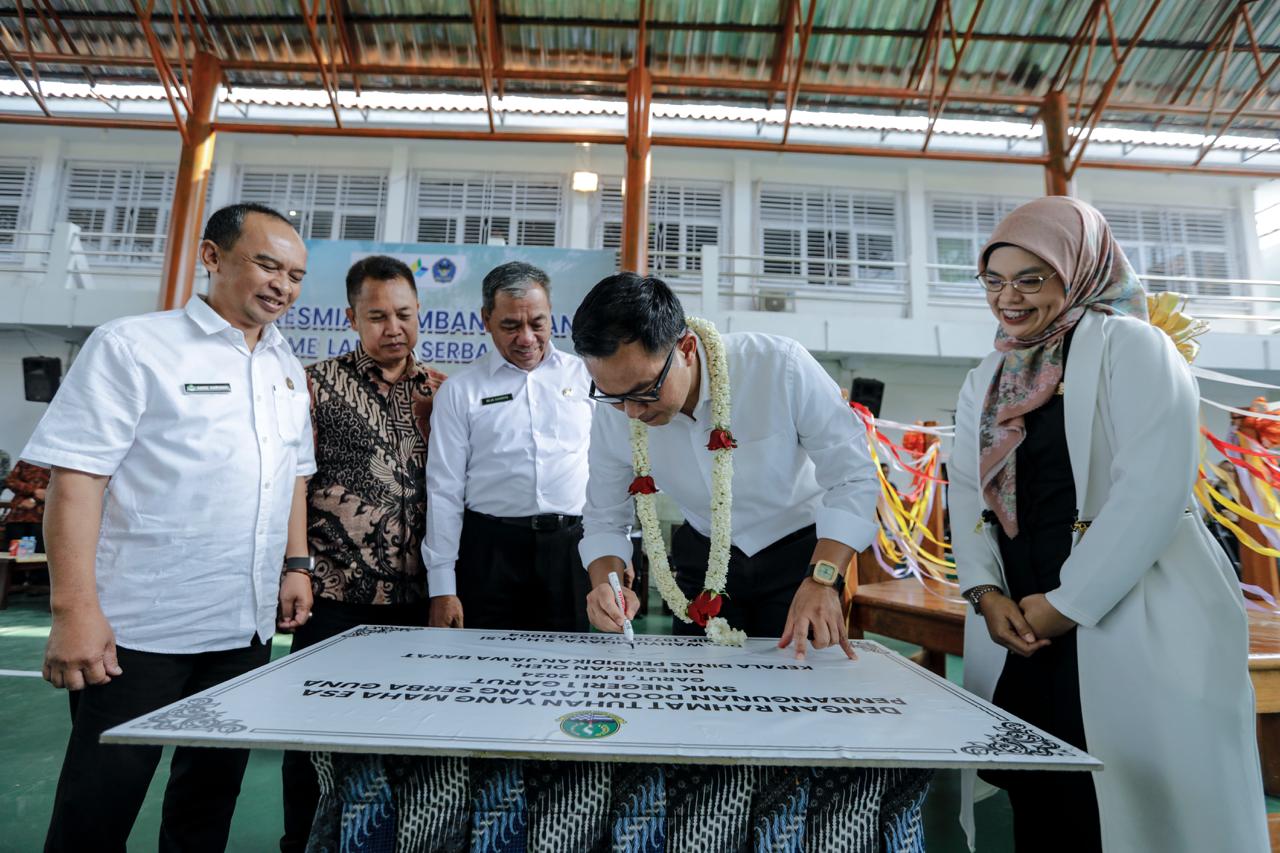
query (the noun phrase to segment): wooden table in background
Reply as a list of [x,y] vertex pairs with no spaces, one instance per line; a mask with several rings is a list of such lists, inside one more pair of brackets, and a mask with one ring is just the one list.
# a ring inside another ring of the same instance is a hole
[[11,591],[49,592],[47,585],[33,585],[24,577],[22,584],[14,585],[15,575],[21,573],[25,574],[47,569],[47,559],[45,554],[35,554],[19,557],[15,557],[8,554],[0,554],[0,611],[8,607],[8,598]]
[[949,600],[958,596],[954,588],[938,584],[926,589],[922,582],[909,579],[859,585],[852,600],[849,618],[850,637],[861,638],[867,631],[922,646],[923,651],[916,661],[931,671],[946,678],[946,654],[962,656],[965,603]]
[[[908,579],[860,585],[854,594],[849,617],[850,635],[858,639],[866,632],[872,632],[921,646],[924,651],[917,662],[944,678],[946,654],[963,656],[963,624],[966,604],[947,599],[955,596],[954,588],[937,586],[932,592],[916,580]],[[1255,692],[1259,743],[1266,792],[1273,796],[1280,796],[1280,615],[1249,610],[1250,643],[1249,669]]]

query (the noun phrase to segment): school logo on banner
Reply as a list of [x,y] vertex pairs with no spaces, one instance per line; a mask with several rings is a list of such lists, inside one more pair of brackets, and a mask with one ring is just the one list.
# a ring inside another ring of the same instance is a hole
[[451,283],[457,272],[457,268],[453,261],[446,257],[442,257],[434,263],[431,269],[432,277],[437,283],[444,284]]
[[599,739],[611,736],[619,731],[625,720],[612,714],[598,711],[579,711],[560,717],[559,722],[561,731],[572,737],[580,739]]

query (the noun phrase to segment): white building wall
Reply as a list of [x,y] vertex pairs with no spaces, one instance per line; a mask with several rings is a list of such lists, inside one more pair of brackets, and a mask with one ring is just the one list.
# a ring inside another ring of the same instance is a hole
[[[939,308],[927,304],[928,214],[923,202],[931,192],[1034,198],[1044,190],[1039,167],[774,153],[654,148],[653,177],[723,181],[728,212],[722,255],[757,255],[756,195],[760,182],[898,193],[901,228],[916,314],[905,317],[902,305],[859,301],[796,302],[796,313],[770,314],[752,311],[749,297],[724,300],[711,312],[691,293],[688,305],[715,315],[726,329],[771,331],[796,337],[818,355],[845,388],[854,376],[871,376],[887,382],[883,416],[897,420],[934,419],[946,423],[964,372],[990,345],[994,324],[983,308]],[[221,135],[216,146],[211,206],[233,202],[241,167],[386,168],[390,179],[382,236],[388,240],[411,239],[414,172],[511,172],[559,176],[566,188],[562,244],[584,249],[592,242],[591,198],[568,189],[571,172],[586,169],[606,176],[624,173],[621,146],[344,139],[278,136]],[[1096,203],[1196,205],[1231,209],[1243,244],[1238,256],[1242,277],[1280,279],[1280,234],[1269,244],[1259,245],[1252,225],[1254,214],[1280,202],[1280,184],[1244,179],[1082,169],[1077,178],[1080,196]],[[7,126],[0,142],[0,157],[29,157],[39,161],[31,227],[49,231],[55,224],[63,162],[70,160],[176,163],[179,147],[176,134]],[[13,279],[0,276],[0,401],[0,448],[16,453],[44,407],[22,401],[21,354],[35,354],[15,327]],[[1280,344],[1258,335],[1216,335],[1205,341],[1204,357],[1212,366],[1234,370],[1273,367],[1254,376],[1280,383]],[[127,300],[94,300],[107,294],[81,294],[75,316],[105,319],[114,311],[147,310],[146,294]],[[41,353],[67,358],[67,347],[57,338],[31,335]],[[1246,390],[1214,387],[1215,398],[1238,403],[1252,398]],[[112,276],[109,287],[154,288],[146,279],[123,283]],[[734,258],[725,267],[742,274],[754,268],[750,261]],[[86,334],[87,328],[56,330],[72,341]],[[61,321],[51,307],[42,323]],[[745,277],[733,277],[737,292],[744,292]]]

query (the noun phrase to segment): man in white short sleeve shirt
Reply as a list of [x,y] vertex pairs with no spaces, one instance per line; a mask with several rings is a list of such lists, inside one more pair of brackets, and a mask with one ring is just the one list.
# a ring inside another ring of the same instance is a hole
[[587,474],[587,453],[593,404],[587,398],[589,379],[580,358],[557,350],[551,342],[550,281],[544,272],[526,263],[510,262],[491,270],[484,279],[482,316],[495,348],[441,385],[433,407],[426,473],[428,497],[424,558],[427,566],[432,625],[492,629],[586,631],[586,580],[577,552]]
[[[181,309],[113,320],[92,333],[21,457],[52,468],[45,519],[53,619],[42,673],[53,685],[71,690],[73,726],[55,797],[46,851],[122,850],[160,757],[161,747],[101,745],[101,732],[267,663],[274,630],[295,628],[307,620],[312,599],[306,544],[305,478],[315,471],[306,381],[302,368],[274,323],[297,298],[305,271],[306,249],[292,225],[277,212],[257,205],[234,205],[212,214],[200,245],[200,258],[210,276],[209,297],[194,297]],[[164,851],[223,850],[248,755],[246,750],[178,748],[174,751],[157,849]],[[185,725],[200,724],[188,713]]]
[[[721,335],[730,387],[730,429],[737,444],[732,457],[731,553],[720,616],[752,637],[777,637],[803,658],[811,636],[815,649],[839,644],[852,659],[840,598],[844,573],[855,553],[869,546],[877,529],[875,514],[879,485],[864,433],[832,379],[797,341],[773,335],[737,333]],[[714,425],[711,412],[712,390],[705,345],[686,325],[682,304],[663,281],[624,272],[603,280],[586,295],[573,320],[573,340],[593,379],[592,395],[599,404],[593,424],[581,557],[591,576],[588,614],[597,629],[620,631],[623,619],[607,581],[609,571],[621,572],[632,552],[628,535],[635,511],[629,489],[634,479],[629,423],[632,418],[647,424],[651,478],[679,507],[686,522],[673,533],[670,563],[682,592],[691,602],[704,590],[710,550],[713,455],[708,448]],[[672,625],[677,634],[702,634],[702,628],[676,619]],[[628,617],[639,602],[626,590]]]

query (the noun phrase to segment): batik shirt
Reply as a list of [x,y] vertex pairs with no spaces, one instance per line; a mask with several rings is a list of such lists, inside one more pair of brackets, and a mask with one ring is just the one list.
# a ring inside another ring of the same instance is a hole
[[[6,520],[11,523],[40,523],[43,519],[45,500],[36,495],[37,490],[49,488],[50,470],[24,461],[19,461],[14,467],[3,484],[13,493],[12,507]],[[28,500],[35,500],[35,506],[22,506]]]
[[420,548],[425,526],[425,469],[430,418],[434,394],[445,377],[413,360],[397,382],[387,384],[377,364],[358,346],[354,351],[309,367],[306,372],[311,393],[317,472],[308,483],[308,536],[310,552],[315,559],[315,594],[327,599],[358,604],[404,604],[422,601],[428,596]]

